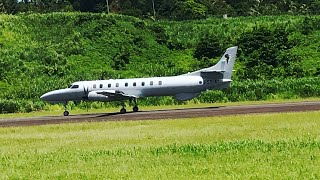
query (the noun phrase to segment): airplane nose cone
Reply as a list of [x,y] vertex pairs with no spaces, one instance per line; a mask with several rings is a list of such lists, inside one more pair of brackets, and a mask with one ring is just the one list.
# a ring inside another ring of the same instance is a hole
[[48,95],[49,97],[48,93],[43,94],[40,98],[42,100],[48,100]]
[[45,101],[52,102],[60,101],[64,101],[68,100],[68,95],[69,95],[67,91],[64,89],[60,89],[62,90],[58,90],[52,91],[44,94],[39,98]]
[[56,93],[50,92],[44,94],[39,98],[46,101],[48,101],[52,100],[52,99],[55,95],[54,94]]

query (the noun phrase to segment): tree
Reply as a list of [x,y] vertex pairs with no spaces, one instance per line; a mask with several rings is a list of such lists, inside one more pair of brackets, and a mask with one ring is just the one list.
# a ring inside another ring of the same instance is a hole
[[1,0],[0,3],[0,12],[8,14],[15,14],[17,11],[17,0]]
[[196,2],[198,2],[206,6],[208,10],[208,14],[213,15],[222,15],[226,14],[230,15],[234,15],[235,13],[234,9],[224,0],[199,0]]
[[284,27],[279,27],[273,30],[271,30],[265,27],[254,27],[252,31],[245,32],[239,39],[237,44],[239,45],[241,55],[239,59],[242,61],[245,66],[246,71],[243,73],[241,78],[246,79],[266,79],[278,77],[281,78],[289,76],[300,77],[303,73],[302,68],[298,65],[302,58],[292,55],[289,50],[295,45],[288,38],[290,34]]
[[175,4],[175,8],[173,12],[172,11],[172,16],[174,19],[181,20],[194,19],[198,19],[205,18],[207,14],[207,7],[199,3],[197,3],[193,0],[188,0],[186,1],[177,1]]
[[230,5],[236,12],[237,15],[244,16],[250,15],[251,9],[257,2],[257,0],[245,0],[247,1],[239,0],[226,0],[226,3]]
[[211,65],[212,65],[210,59],[221,56],[222,52],[223,54],[223,49],[220,44],[218,39],[217,36],[207,33],[200,39],[200,41],[197,46],[193,55],[193,57],[199,60],[200,68],[207,67]]
[[197,46],[196,47],[193,57],[199,60],[205,57],[210,59],[219,56],[223,53],[223,50],[221,46],[220,45],[219,40],[217,37],[217,36],[207,33],[200,39],[200,40]]
[[127,51],[123,51],[125,52],[120,52],[114,56],[113,61],[114,63],[112,67],[114,68],[112,69],[119,70],[124,70],[126,69],[126,65],[130,63],[130,53]]

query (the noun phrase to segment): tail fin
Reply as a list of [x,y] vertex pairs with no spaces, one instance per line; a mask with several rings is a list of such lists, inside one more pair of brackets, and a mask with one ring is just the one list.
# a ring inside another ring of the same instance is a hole
[[201,75],[201,73],[219,73],[223,74],[223,79],[230,80],[231,78],[234,65],[236,57],[238,47],[236,45],[235,47],[231,47],[227,49],[223,56],[222,56],[220,60],[216,65],[203,69],[193,72],[187,74],[183,74],[188,76],[193,75]]
[[232,74],[235,61],[237,52],[237,46],[233,47],[228,48],[217,64],[211,67],[202,70],[211,71],[223,72],[223,79],[231,79]]

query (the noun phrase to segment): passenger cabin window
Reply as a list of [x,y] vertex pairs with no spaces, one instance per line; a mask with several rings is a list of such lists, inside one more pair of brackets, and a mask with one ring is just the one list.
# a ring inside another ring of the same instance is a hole
[[74,89],[79,88],[79,85],[75,85],[71,86],[71,89]]
[[111,88],[111,84],[108,84],[108,88]]
[[153,85],[153,81],[150,81],[150,85]]
[[103,88],[103,84],[100,84],[100,88]]
[[162,81],[158,81],[160,82],[157,84],[162,85]]
[[136,82],[135,83],[134,81],[133,86],[136,86]]
[[128,87],[128,83],[125,83],[125,87]]
[[119,87],[119,83],[116,83],[116,87]]
[[94,83],[93,88],[96,88],[96,84],[95,85]]
[[141,85],[144,86],[145,84],[145,82],[142,82]]

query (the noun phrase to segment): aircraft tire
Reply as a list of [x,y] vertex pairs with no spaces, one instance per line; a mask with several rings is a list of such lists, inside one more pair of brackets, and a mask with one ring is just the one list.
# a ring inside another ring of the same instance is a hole
[[122,114],[126,113],[126,109],[124,108],[123,107],[120,111],[121,115]]
[[68,116],[69,114],[69,112],[68,111],[64,111],[63,115],[64,113],[64,116]]
[[133,108],[133,112],[138,112],[139,110],[138,106],[134,106]]

